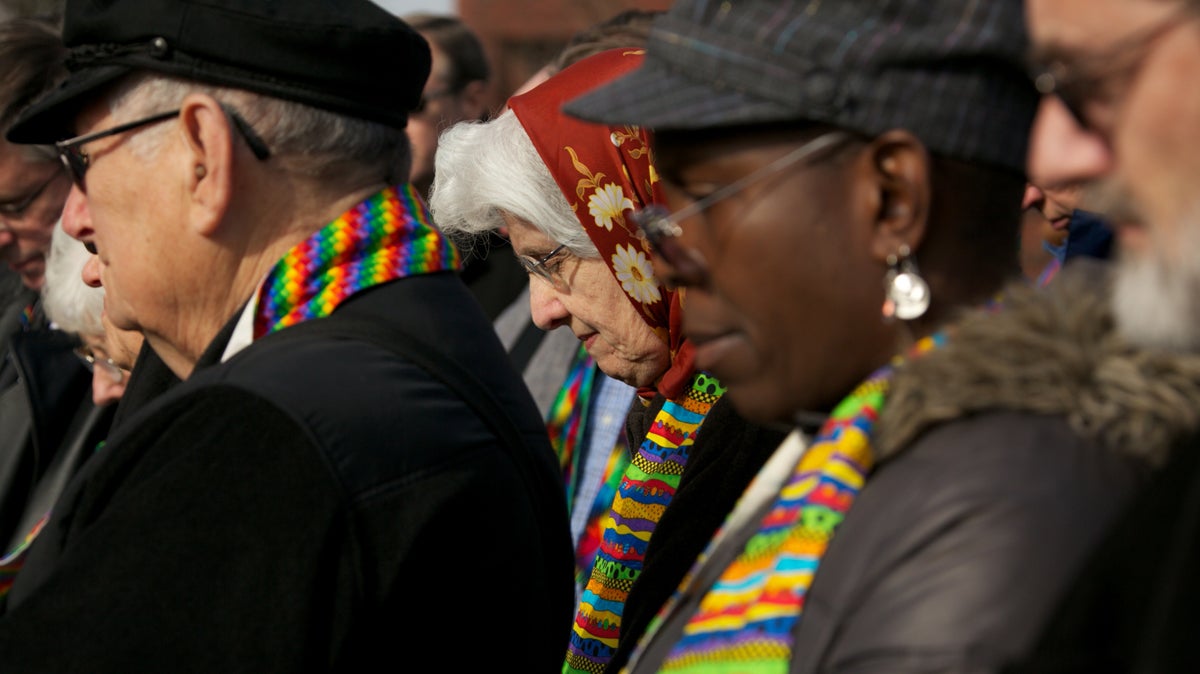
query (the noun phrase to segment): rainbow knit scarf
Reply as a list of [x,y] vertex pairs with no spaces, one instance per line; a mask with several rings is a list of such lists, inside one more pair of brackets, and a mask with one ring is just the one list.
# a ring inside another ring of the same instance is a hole
[[328,316],[344,300],[362,290],[387,281],[431,272],[458,268],[460,260],[456,248],[432,225],[426,207],[411,184],[385,188],[349,210],[283,256],[273,268],[262,285],[254,325],[254,339],[309,319]]
[[698,372],[682,402],[667,401],[659,412],[621,479],[618,491],[604,520],[599,545],[574,623],[563,671],[597,674],[605,668],[616,648],[625,599],[641,571],[646,547],[659,520],[675,493],[695,439],[706,416],[725,390],[714,377]]
[[[794,630],[804,611],[805,599],[825,551],[863,484],[875,461],[869,437],[885,401],[894,368],[904,360],[900,358],[875,372],[834,409],[760,523],[759,530],[748,540],[736,560],[728,566],[705,596],[662,666],[661,671],[699,673],[785,674],[788,670]],[[944,343],[943,333],[922,339],[907,356],[912,359]]]

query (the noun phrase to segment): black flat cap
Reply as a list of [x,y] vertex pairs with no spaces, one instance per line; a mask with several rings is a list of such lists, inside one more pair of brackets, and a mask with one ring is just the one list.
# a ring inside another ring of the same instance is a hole
[[368,0],[68,0],[64,16],[63,39],[69,51],[66,63],[70,75],[62,84],[26,109],[6,135],[14,143],[49,143],[71,134],[74,116],[83,104],[102,87],[133,71],[147,70],[215,85],[235,87],[403,129],[409,111],[417,105],[431,66],[428,43],[400,19]]

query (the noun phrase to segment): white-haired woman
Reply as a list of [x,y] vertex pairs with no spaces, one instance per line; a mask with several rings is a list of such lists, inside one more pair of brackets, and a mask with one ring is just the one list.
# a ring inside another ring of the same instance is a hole
[[[602,414],[587,397],[587,381],[570,379],[559,402],[571,413],[548,425],[564,470],[573,514],[587,513],[588,524],[576,536],[577,564],[582,591],[566,660],[566,671],[597,671],[623,647],[631,647],[657,608],[667,598],[764,458],[783,437],[780,432],[747,425],[721,398],[724,389],[716,379],[693,367],[691,346],[681,332],[682,297],[655,280],[647,248],[629,217],[634,210],[662,199],[648,156],[648,134],[638,129],[587,124],[560,115],[561,103],[638,65],[641,50],[615,49],[584,59],[531,90],[511,99],[507,110],[489,123],[452,126],[440,140],[430,206],[437,224],[467,245],[474,236],[495,231],[505,233],[531,278],[530,302],[533,319],[541,329],[570,328],[601,372],[637,388],[638,396],[627,420],[627,445],[605,453],[602,474],[581,474],[578,442],[568,436]],[[579,499],[582,493],[599,494],[593,499]]]
[[59,224],[54,229],[46,271],[46,281],[42,290],[43,306],[48,319],[60,330],[77,335],[81,344],[75,351],[92,375],[92,394],[94,404],[99,407],[115,403],[123,395],[129,374],[143,341],[142,335],[135,331],[120,330],[111,325],[104,313],[104,288],[87,286],[81,276],[81,271],[91,255],[81,243],[67,235]]

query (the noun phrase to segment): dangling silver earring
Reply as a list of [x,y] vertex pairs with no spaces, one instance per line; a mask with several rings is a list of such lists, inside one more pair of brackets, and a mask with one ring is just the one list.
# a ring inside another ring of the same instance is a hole
[[911,253],[908,245],[901,245],[897,253],[888,256],[887,261],[889,268],[884,280],[885,290],[885,299],[882,309],[882,314],[886,321],[895,318],[903,320],[912,320],[920,317],[928,310],[930,303],[930,290],[928,284],[919,274],[915,261],[910,257]]

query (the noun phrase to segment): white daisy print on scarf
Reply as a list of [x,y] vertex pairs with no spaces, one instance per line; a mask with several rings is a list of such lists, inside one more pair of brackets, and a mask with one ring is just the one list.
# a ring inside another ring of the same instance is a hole
[[660,301],[662,297],[649,260],[643,251],[637,249],[633,246],[625,246],[617,245],[612,259],[615,276],[627,294],[639,302],[645,304],[653,304]]
[[624,223],[624,211],[634,209],[634,203],[624,195],[623,188],[615,183],[609,183],[598,188],[588,200],[589,212],[594,218],[597,226],[602,227],[608,231],[612,231],[614,220]]

